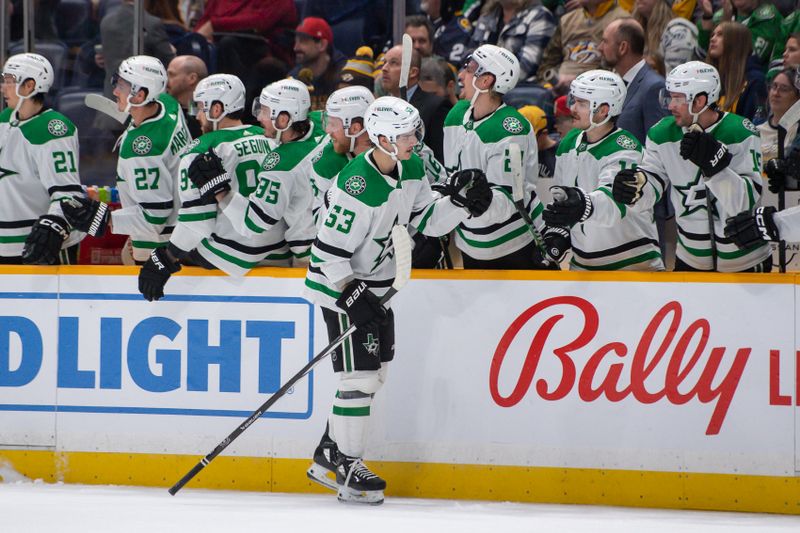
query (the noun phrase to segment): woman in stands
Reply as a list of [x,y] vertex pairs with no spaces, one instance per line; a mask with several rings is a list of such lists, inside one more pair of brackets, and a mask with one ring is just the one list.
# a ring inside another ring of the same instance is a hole
[[699,58],[697,51],[697,41],[698,31],[696,26],[684,18],[676,16],[672,8],[672,0],[636,0],[633,12],[633,16],[643,27],[645,34],[645,55],[652,68],[664,75],[679,65]]

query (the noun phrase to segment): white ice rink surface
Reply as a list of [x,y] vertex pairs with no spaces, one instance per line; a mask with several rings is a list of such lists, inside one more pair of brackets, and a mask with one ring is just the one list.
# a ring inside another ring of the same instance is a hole
[[308,533],[480,532],[503,533],[515,532],[598,533],[754,532],[800,532],[800,517],[733,513],[636,509],[601,507],[388,498],[383,506],[374,507],[339,504],[334,495],[304,495],[183,489],[176,497],[170,497],[166,490],[134,487],[49,484],[38,482],[0,483],[0,533],[72,532],[135,533],[168,532],[255,532]]

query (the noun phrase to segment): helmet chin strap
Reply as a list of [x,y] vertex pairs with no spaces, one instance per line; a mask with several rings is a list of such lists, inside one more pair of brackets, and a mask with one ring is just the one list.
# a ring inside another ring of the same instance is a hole
[[346,137],[350,139],[349,153],[354,153],[356,140],[367,130],[363,129],[355,135],[351,135],[349,132],[349,126],[344,132]]
[[587,133],[597,128],[602,126],[608,122],[611,118],[610,114],[607,114],[606,118],[599,123],[595,123],[593,119],[597,111],[596,109],[593,113],[592,111],[590,118],[589,116],[590,123],[589,127],[585,130]]
[[394,147],[394,152],[390,152],[383,148],[380,143],[377,146],[377,148],[390,157],[394,162],[398,162],[397,153],[398,155],[398,149],[396,143],[390,142],[389,144]]
[[474,91],[473,95],[470,100],[470,104],[464,116],[462,124],[466,124],[470,119],[476,101],[480,94],[489,92],[487,88],[483,90],[478,88],[475,82],[476,76],[473,75],[471,82]]
[[293,123],[293,120],[290,118],[288,123],[286,127],[282,129],[277,127],[275,120],[280,114],[280,113],[274,119],[270,116],[270,120],[276,132],[274,139],[276,141],[276,145],[281,145],[281,134],[286,131],[289,130]]
[[15,93],[18,98],[17,103],[14,108],[11,115],[12,119],[10,123],[11,126],[14,127],[18,126],[20,122],[19,111],[24,103],[24,101],[30,98],[34,95],[33,93],[26,96],[20,95],[19,89],[24,82],[15,85]]

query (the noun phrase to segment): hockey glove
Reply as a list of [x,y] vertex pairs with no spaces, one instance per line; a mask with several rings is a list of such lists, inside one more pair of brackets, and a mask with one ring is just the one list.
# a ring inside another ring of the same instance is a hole
[[60,263],[59,256],[63,243],[69,235],[67,223],[63,218],[52,215],[42,215],[33,226],[24,244],[22,255],[23,264],[55,265]]
[[716,139],[710,134],[696,127],[685,134],[680,144],[680,154],[683,159],[690,161],[699,167],[705,178],[710,178],[728,166],[732,158],[727,146]]
[[412,268],[425,268],[429,269],[436,268],[442,257],[442,245],[439,238],[427,236],[417,232],[413,237],[413,241],[414,245],[412,253]]
[[779,233],[773,219],[776,209],[771,206],[757,208],[754,213],[746,211],[727,219],[724,231],[725,236],[733,241],[739,248],[744,249],[751,248],[762,244],[766,241],[780,241]]
[[216,194],[231,190],[230,183],[230,176],[226,171],[221,160],[215,153],[212,148],[206,153],[198,155],[189,166],[188,171],[189,178],[194,185],[199,190],[202,200],[206,203],[217,203]]
[[544,232],[543,238],[548,256],[557,263],[560,263],[566,253],[571,248],[570,232],[567,227],[547,227]]
[[453,173],[442,188],[437,189],[443,194],[450,197],[451,202],[455,205],[467,209],[472,216],[481,216],[488,208],[491,203],[492,194],[490,186],[483,171],[479,169],[465,169]]
[[616,174],[612,188],[612,196],[614,201],[627,205],[634,205],[641,198],[643,189],[647,181],[647,177],[644,172],[636,169],[624,169]]
[[581,189],[576,187],[568,187],[554,186],[549,189],[553,195],[553,202],[547,206],[542,216],[545,222],[549,226],[563,226],[570,227],[578,223],[583,222],[589,218],[593,212],[593,205],[591,199],[588,194]]
[[354,280],[343,290],[340,297],[336,302],[337,306],[344,310],[353,324],[360,329],[366,328],[370,329],[374,329],[386,321],[387,317],[387,313],[384,307],[380,303],[379,298],[369,290],[365,282],[361,280]]
[[776,194],[784,190],[797,188],[797,181],[800,180],[800,149],[794,147],[789,156],[783,159],[773,159],[769,161],[763,166],[768,179],[768,187],[770,191]]
[[61,199],[61,207],[65,218],[69,225],[78,230],[87,233],[91,236],[102,237],[106,230],[110,220],[111,214],[106,203],[100,202],[84,197],[70,197]]
[[162,247],[153,249],[147,262],[145,262],[140,271],[138,281],[138,287],[140,292],[146,300],[151,301],[158,300],[164,296],[163,289],[171,275],[181,270],[181,265],[176,261],[171,258],[166,249]]

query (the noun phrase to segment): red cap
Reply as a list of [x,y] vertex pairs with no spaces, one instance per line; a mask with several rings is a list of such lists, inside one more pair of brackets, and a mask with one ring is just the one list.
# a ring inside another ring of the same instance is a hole
[[566,116],[571,116],[571,112],[567,104],[567,95],[562,95],[555,100],[555,117]]
[[324,19],[316,17],[306,17],[296,29],[296,33],[301,33],[317,39],[325,39],[331,46],[333,43],[333,33],[328,23]]

